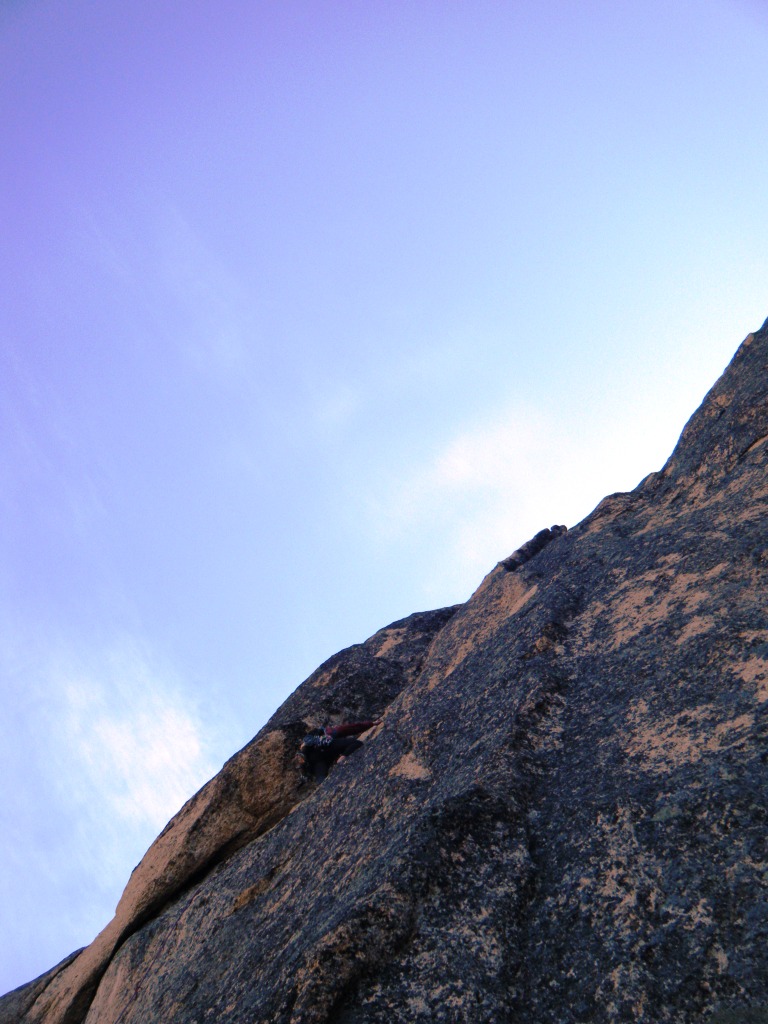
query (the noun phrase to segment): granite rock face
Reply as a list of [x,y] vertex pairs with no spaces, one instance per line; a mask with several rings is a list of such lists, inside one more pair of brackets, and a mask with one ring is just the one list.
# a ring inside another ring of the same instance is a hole
[[[53,1024],[204,1024],[428,1024],[596,1024],[616,1021],[739,1024],[768,1020],[768,324],[746,340],[686,428],[669,462],[632,492],[609,496],[578,527],[544,531],[490,573],[465,605],[405,618],[328,661],[294,693],[266,726],[168,825],[132,876],[113,921],[92,945],[41,978],[0,1000],[0,1021]],[[298,739],[310,725],[361,717],[382,718],[361,749],[319,785],[301,780],[290,763]]]

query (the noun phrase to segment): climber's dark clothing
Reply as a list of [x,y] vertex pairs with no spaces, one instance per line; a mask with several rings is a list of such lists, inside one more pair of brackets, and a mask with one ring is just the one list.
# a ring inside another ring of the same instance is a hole
[[326,778],[330,767],[342,756],[347,756],[363,746],[362,742],[354,737],[375,725],[371,720],[357,723],[349,723],[337,726],[329,726],[322,730],[314,730],[303,739],[300,749],[306,765],[318,782]]
[[317,782],[321,781],[326,778],[331,766],[342,756],[347,756],[364,745],[360,740],[350,737],[333,739],[324,747],[305,750],[305,757]]

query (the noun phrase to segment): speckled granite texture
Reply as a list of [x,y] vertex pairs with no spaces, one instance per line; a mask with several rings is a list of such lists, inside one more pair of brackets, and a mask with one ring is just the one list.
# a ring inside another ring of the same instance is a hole
[[[609,496],[584,522],[566,532],[555,528],[496,567],[464,606],[409,617],[332,659],[307,680],[247,747],[173,819],[133,874],[115,919],[92,945],[55,971],[0,1000],[0,1023],[53,1024],[428,1024],[600,1024],[604,1022],[764,1024],[768,1021],[768,606],[768,327],[746,340],[688,425],[667,465],[630,493]],[[308,724],[382,715],[363,748],[320,785],[300,782],[290,760],[298,737]]]

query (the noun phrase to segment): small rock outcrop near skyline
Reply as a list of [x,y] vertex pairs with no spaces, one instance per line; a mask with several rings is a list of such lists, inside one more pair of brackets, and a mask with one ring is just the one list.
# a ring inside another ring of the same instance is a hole
[[[330,659],[296,690],[251,742],[170,821],[131,876],[113,920],[92,944],[35,981],[0,998],[0,1024],[599,1024],[603,1022],[767,1024],[768,1012],[768,322],[746,340],[686,427],[668,463],[630,492],[607,496],[580,525],[545,530],[492,570],[465,604],[404,618]],[[314,725],[380,718],[357,752],[320,784],[302,778],[292,762],[300,738]]]

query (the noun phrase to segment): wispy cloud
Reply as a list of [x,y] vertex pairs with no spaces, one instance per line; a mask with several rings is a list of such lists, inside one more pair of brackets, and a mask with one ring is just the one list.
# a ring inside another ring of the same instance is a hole
[[514,408],[469,424],[449,439],[423,463],[410,466],[404,474],[387,482],[372,509],[374,522],[381,536],[393,538],[427,522],[456,525],[471,520],[482,534],[486,534],[489,521],[501,514],[515,518],[531,503],[530,483],[542,473],[543,463],[552,459],[551,443],[547,441],[548,431],[542,416],[532,411]]
[[[236,382],[264,341],[258,320],[258,300],[189,218],[177,207],[154,197],[139,197],[131,220],[110,210],[83,210],[82,249],[125,293],[122,309],[140,310],[151,322],[153,345],[161,336],[164,344],[172,345],[184,363],[207,380],[222,383]],[[130,298],[130,306],[125,306],[126,297]]]
[[182,353],[198,371],[207,376],[228,379],[241,372],[253,348],[258,332],[255,320],[254,301],[217,253],[211,249],[189,221],[177,210],[167,210],[159,226],[158,271],[161,282],[175,302],[182,330],[176,334]]
[[647,410],[628,410],[620,423],[578,424],[578,436],[563,422],[524,405],[513,405],[468,424],[432,453],[432,457],[382,482],[366,508],[368,525],[381,545],[407,544],[420,550],[435,551],[440,562],[430,574],[435,590],[449,586],[458,592],[471,590],[492,566],[543,527],[562,522],[571,527],[591,511],[607,492],[634,487],[645,474],[659,467],[674,442],[674,431],[665,434],[666,422],[655,429],[649,426]]
[[201,724],[181,684],[134,641],[123,640],[95,656],[88,665],[59,662],[52,671],[52,684],[60,707],[58,756],[66,763],[67,786],[88,805],[97,806],[129,828],[158,830],[213,772]]
[[0,916],[7,939],[13,936],[13,950],[4,947],[0,965],[0,989],[15,985],[50,966],[73,949],[90,941],[108,922],[132,870],[165,823],[217,769],[211,753],[219,738],[199,713],[190,687],[137,636],[114,637],[105,643],[85,638],[65,646],[48,636],[24,628],[24,623],[0,605],[0,667],[10,711],[0,723],[0,764],[7,792],[0,814],[0,825],[7,840],[0,855]]

